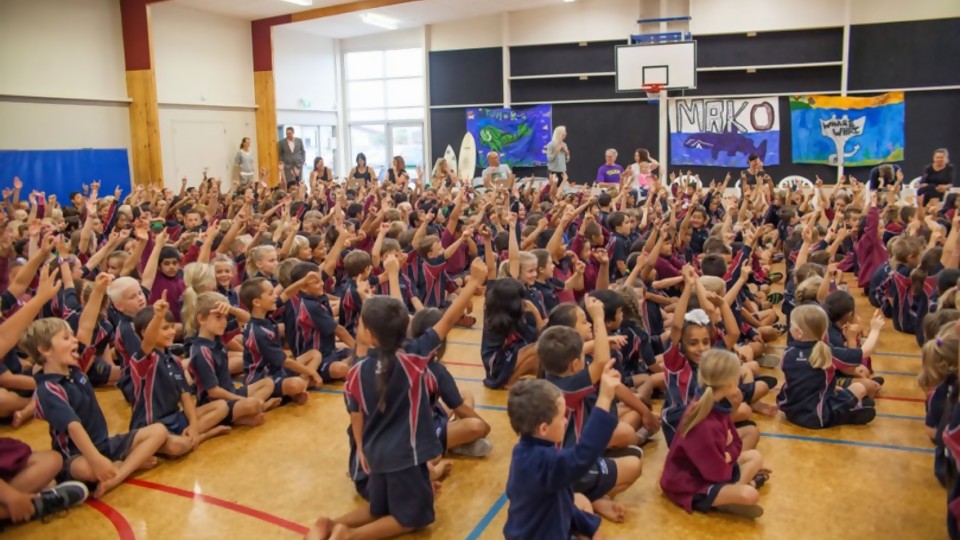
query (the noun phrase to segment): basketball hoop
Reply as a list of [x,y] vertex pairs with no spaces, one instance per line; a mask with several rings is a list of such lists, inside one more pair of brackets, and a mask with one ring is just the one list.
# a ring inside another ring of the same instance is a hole
[[643,91],[647,94],[648,99],[650,103],[658,103],[660,98],[663,85],[659,84],[646,84],[642,86]]

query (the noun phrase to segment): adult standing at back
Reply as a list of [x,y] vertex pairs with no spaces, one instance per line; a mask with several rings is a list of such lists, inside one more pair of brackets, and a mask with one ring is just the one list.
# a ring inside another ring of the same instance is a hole
[[605,163],[599,167],[597,174],[596,181],[599,184],[610,183],[619,184],[625,168],[616,163],[618,153],[616,149],[611,148],[606,150],[605,155]]
[[547,155],[547,162],[548,174],[555,175],[562,180],[563,176],[567,170],[567,164],[570,160],[570,151],[565,141],[567,134],[566,126],[559,126],[554,129],[552,139],[546,146],[545,151]]
[[251,141],[250,137],[243,137],[241,143],[240,147],[235,157],[235,165],[237,166],[239,178],[239,185],[245,185],[254,179],[256,172],[253,155],[250,151]]
[[278,143],[278,154],[280,161],[283,166],[285,181],[288,186],[299,183],[301,171],[305,161],[305,150],[301,139],[294,136],[294,127],[287,127],[285,131],[286,138]]
[[758,185],[763,179],[764,175],[762,158],[755,154],[750,154],[748,157],[748,168],[741,173],[741,180],[750,186]]
[[500,157],[498,153],[494,151],[490,151],[486,155],[488,166],[482,173],[483,182],[485,187],[489,189],[502,185],[512,176],[512,172],[509,166],[500,162]]
[[630,166],[631,171],[634,179],[633,188],[639,190],[644,194],[647,192],[651,181],[655,176],[653,172],[658,169],[659,165],[658,161],[651,157],[649,151],[644,148],[638,148],[635,152],[635,163]]
[[945,198],[945,193],[952,187],[956,187],[953,165],[949,163],[949,155],[947,149],[941,148],[934,151],[932,163],[925,168],[918,186],[918,196],[923,196],[924,202],[926,202],[933,198],[938,198],[942,200]]

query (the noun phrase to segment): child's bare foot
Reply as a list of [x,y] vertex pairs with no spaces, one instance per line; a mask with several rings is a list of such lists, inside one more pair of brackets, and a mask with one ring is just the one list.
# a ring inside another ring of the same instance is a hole
[[430,466],[430,475],[432,481],[440,481],[446,478],[452,469],[453,463],[449,460],[443,460],[443,459]]
[[291,396],[291,400],[300,405],[303,405],[307,403],[309,399],[309,395],[306,391],[301,393],[293,396]]
[[155,468],[159,463],[159,459],[155,456],[151,456],[144,461],[138,468],[138,470],[149,470]]
[[431,482],[433,493],[435,498],[439,496],[440,496],[442,489],[442,483],[439,481],[433,481]]
[[348,538],[350,530],[347,526],[340,524],[334,525],[334,527],[330,536],[330,540],[343,540]]
[[779,409],[778,405],[761,402],[756,402],[751,405],[751,408],[756,412],[762,415],[770,417],[775,417],[779,413]]
[[232,430],[229,426],[216,426],[204,433],[198,438],[197,443],[198,444],[215,437],[227,434]]
[[277,407],[281,404],[281,398],[270,398],[264,402],[262,409],[263,413],[269,411]]
[[304,540],[327,540],[330,536],[333,523],[329,518],[321,517],[312,526],[304,537]]
[[11,425],[15,429],[21,427],[27,419],[22,411],[16,411],[13,415]]
[[616,523],[621,523],[624,521],[625,513],[623,506],[608,498],[602,498],[592,502],[592,505],[594,510],[597,514],[610,521]]

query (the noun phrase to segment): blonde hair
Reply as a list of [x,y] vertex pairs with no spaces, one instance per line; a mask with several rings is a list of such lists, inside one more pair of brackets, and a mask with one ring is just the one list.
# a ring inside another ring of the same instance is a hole
[[538,259],[534,253],[527,251],[521,251],[518,258],[519,260],[519,266],[522,272],[523,267],[526,266],[531,265],[538,269],[539,269]]
[[41,347],[46,348],[51,347],[53,338],[62,331],[71,331],[71,327],[62,319],[54,317],[48,317],[39,319],[31,323],[26,331],[19,341],[19,347],[35,362],[40,365],[45,364],[45,359],[39,350]]
[[703,353],[699,364],[698,379],[698,385],[702,389],[702,393],[698,401],[689,406],[681,422],[680,430],[683,436],[687,435],[690,430],[706,418],[715,405],[716,399],[714,395],[715,389],[730,385],[736,384],[739,378],[740,368],[740,362],[736,354],[729,351],[718,349],[712,349]]
[[726,294],[726,283],[722,278],[714,276],[703,276],[699,278],[701,283],[706,291],[721,295]]
[[[822,284],[823,278],[819,276],[812,276],[797,285],[795,293],[795,301],[797,305],[799,305],[806,301],[817,300],[819,290]],[[793,316],[791,312],[791,318]]]
[[140,287],[139,282],[134,278],[127,276],[122,276],[113,280],[107,288],[107,295],[112,302],[117,302],[123,299],[124,293],[131,287]]
[[248,251],[248,259],[255,272],[262,273],[259,266],[260,261],[262,261],[270,251],[276,252],[275,246],[271,245],[260,245],[253,248]]
[[940,297],[937,302],[937,311],[947,308],[951,309],[955,309],[958,290],[958,286],[953,286],[946,290]]
[[[196,297],[194,312],[189,320],[190,324],[196,333],[199,326],[198,318],[201,316],[207,316],[219,303],[228,303],[227,298],[221,294],[215,291],[208,291],[200,294]],[[185,315],[182,320],[185,329],[189,321]]]
[[822,340],[827,331],[829,322],[826,312],[818,305],[807,304],[796,307],[791,313],[791,325],[803,332],[803,341],[816,341],[809,359],[809,364],[816,369],[826,369],[832,364],[833,355],[829,345]]
[[292,242],[288,255],[291,257],[297,257],[297,253],[304,248],[309,248],[309,240],[305,236],[297,235]]
[[555,127],[552,137],[552,142],[557,143],[561,142],[562,140],[561,134],[566,134],[566,127],[562,125]]
[[197,301],[200,294],[217,290],[217,286],[214,265],[205,263],[193,262],[185,266],[183,273],[183,280],[186,287],[183,293],[182,298],[181,321],[183,325],[183,332],[185,336],[194,335],[196,331],[195,316],[197,312]]
[[926,391],[932,390],[950,375],[955,375],[958,371],[958,356],[960,356],[960,337],[957,333],[956,325],[949,324],[942,327],[935,337],[928,340],[922,347],[922,365],[918,380],[920,387]]

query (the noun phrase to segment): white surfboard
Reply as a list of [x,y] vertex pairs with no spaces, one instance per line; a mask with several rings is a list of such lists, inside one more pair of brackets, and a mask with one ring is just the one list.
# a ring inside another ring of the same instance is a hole
[[464,137],[460,149],[458,166],[459,176],[462,180],[466,180],[472,182],[476,171],[477,155],[476,143],[472,134],[468,132]]
[[455,178],[457,177],[457,173],[458,167],[457,157],[451,145],[447,145],[444,155],[444,160],[447,162],[448,170],[451,176]]

